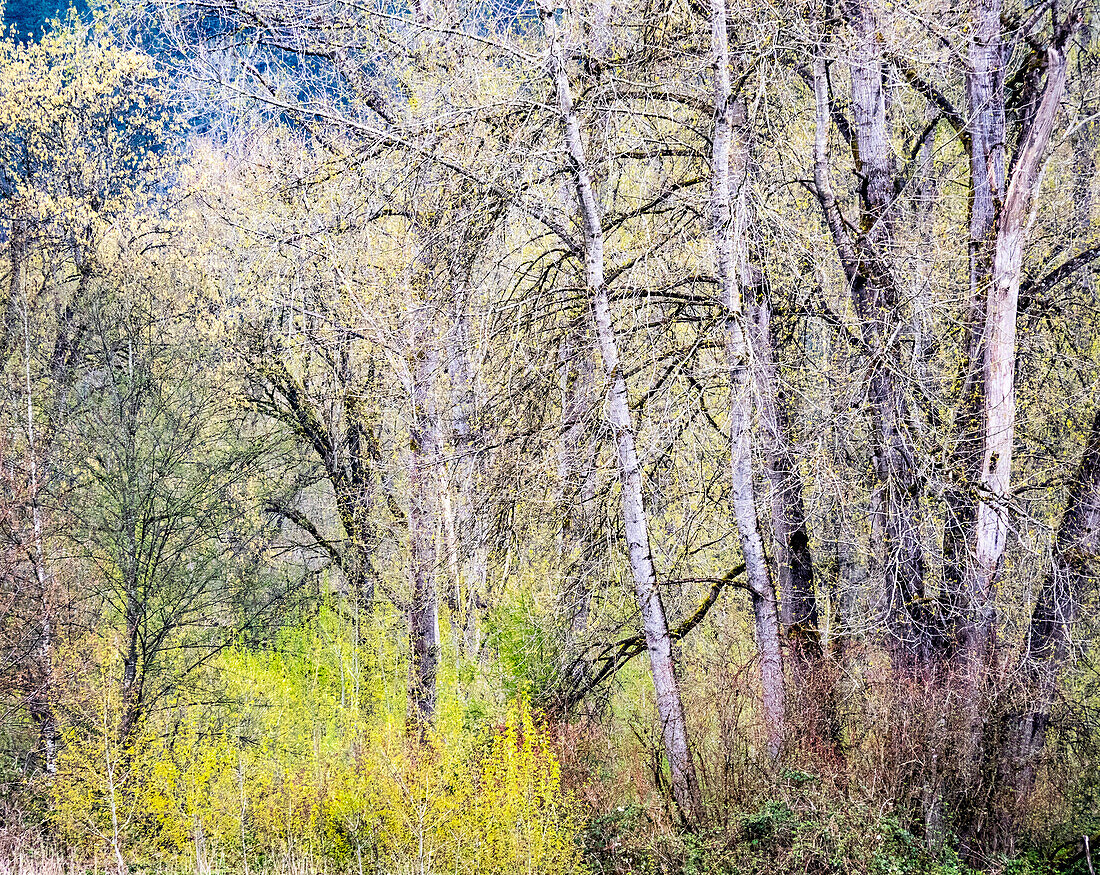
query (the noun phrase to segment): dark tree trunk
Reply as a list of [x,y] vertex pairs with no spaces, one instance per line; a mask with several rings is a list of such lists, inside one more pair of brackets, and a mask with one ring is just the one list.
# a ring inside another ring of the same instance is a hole
[[925,484],[906,426],[905,384],[899,374],[893,347],[899,297],[889,264],[896,207],[894,163],[886,114],[882,61],[873,13],[863,0],[853,0],[847,11],[858,40],[851,62],[853,127],[851,144],[860,186],[860,233],[854,238],[843,221],[832,187],[828,162],[830,99],[824,59],[814,60],[814,82],[817,110],[814,166],[817,194],[847,279],[853,304],[860,321],[860,336],[871,358],[868,393],[872,411],[874,488],[871,525],[873,549],[885,586],[890,647],[896,667],[908,675],[924,673],[931,652],[932,624],[924,592],[925,559],[922,534],[922,506]]
[[779,388],[779,376],[776,352],[778,345],[775,335],[771,303],[766,283],[761,282],[757,297],[752,306],[751,332],[755,357],[754,367],[759,401],[758,411],[762,447],[770,489],[771,519],[781,606],[781,617],[792,653],[799,662],[814,661],[821,653],[820,624],[808,527],[803,499],[803,483],[791,442],[791,425],[783,394]]
[[431,349],[427,336],[429,320],[424,302],[414,302],[412,308],[417,310],[412,318],[419,321],[412,329],[412,359],[410,366],[412,413],[410,425],[409,481],[410,487],[409,526],[411,597],[409,622],[410,640],[409,721],[421,732],[434,721],[437,701],[437,678],[440,659],[440,646],[436,568],[436,535],[438,526],[439,444],[438,424],[432,392],[432,381],[439,361]]
[[1034,785],[1038,765],[1057,698],[1059,675],[1074,663],[1072,629],[1081,612],[1084,595],[1095,590],[1100,561],[1100,409],[1097,405],[1080,466],[1070,484],[1068,504],[1057,534],[1052,567],[1040,590],[1033,608],[1027,638],[1021,660],[1019,701],[1022,706],[1009,715],[1000,758],[1002,779],[1013,796],[1013,809],[1019,810]]

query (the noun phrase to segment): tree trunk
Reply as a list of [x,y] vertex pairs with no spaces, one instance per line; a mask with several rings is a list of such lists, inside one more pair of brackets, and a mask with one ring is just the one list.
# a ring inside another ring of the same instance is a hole
[[1017,151],[1006,197],[997,219],[996,236],[983,337],[983,389],[981,397],[982,442],[982,462],[973,539],[973,562],[968,564],[964,587],[971,605],[964,637],[967,663],[972,667],[987,664],[994,634],[994,588],[1006,545],[1010,483],[1015,419],[1015,388],[1016,326],[1023,251],[1035,196],[1040,184],[1041,169],[1065,85],[1067,68],[1065,48],[1075,24],[1071,17],[1047,51],[1047,79],[1039,105]]
[[855,278],[850,284],[854,306],[861,320],[861,333],[873,357],[869,388],[877,441],[874,449],[878,499],[881,503],[881,541],[876,547],[890,601],[895,661],[911,671],[927,665],[930,654],[930,624],[924,604],[925,561],[922,541],[921,502],[924,490],[923,478],[916,467],[915,453],[906,435],[906,406],[904,384],[891,366],[893,335],[899,316],[899,300],[890,262],[896,216],[895,169],[885,102],[885,88],[877,22],[867,0],[854,0],[849,12],[858,43],[850,68],[856,173],[861,181],[860,204],[861,244]]
[[413,302],[412,359],[410,367],[411,403],[409,474],[410,492],[409,520],[410,567],[412,596],[409,609],[410,654],[409,709],[410,723],[422,732],[433,723],[437,702],[437,678],[440,656],[438,601],[435,574],[437,560],[436,551],[439,434],[432,389],[432,380],[438,364],[427,337],[430,319],[424,302]]
[[870,10],[858,0],[849,11],[859,42],[851,66],[855,170],[861,181],[861,233],[856,241],[850,235],[833,194],[828,163],[828,139],[830,120],[828,84],[824,59],[815,58],[813,75],[816,104],[814,175],[817,194],[846,276],[860,326],[861,337],[871,357],[868,394],[872,409],[874,488],[871,525],[873,546],[885,587],[890,647],[896,668],[906,673],[918,673],[928,664],[933,628],[924,597],[925,560],[923,547],[921,502],[925,486],[906,433],[904,385],[888,361],[897,317],[897,293],[888,265],[895,205],[893,158],[890,148],[884,100],[882,65],[878,52],[877,28]]
[[629,556],[653,678],[665,752],[669,761],[672,792],[683,816],[691,822],[702,819],[702,803],[687,735],[686,721],[674,664],[672,645],[649,542],[647,515],[626,383],[620,363],[604,275],[604,243],[599,208],[596,201],[580,135],[579,123],[574,111],[561,37],[552,9],[540,5],[540,18],[550,43],[549,72],[554,83],[568,153],[572,166],[584,235],[585,276],[604,370],[609,381],[608,420],[617,449],[622,497],[622,509]]
[[121,516],[123,545],[125,551],[124,564],[122,569],[125,598],[126,643],[123,655],[123,674],[121,686],[122,714],[118,731],[120,745],[125,749],[137,724],[141,708],[141,687],[139,676],[141,614],[142,609],[139,585],[137,530],[135,509],[130,503],[132,496],[128,494],[123,497],[124,505]]
[[568,329],[559,346],[559,377],[562,411],[562,432],[558,448],[559,507],[561,516],[559,555],[565,575],[563,591],[570,635],[575,640],[583,636],[587,628],[592,594],[589,582],[594,566],[593,547],[594,504],[596,487],[596,445],[592,438],[591,419],[594,412],[594,364],[587,333],[579,323]]
[[711,226],[719,284],[726,313],[726,349],[731,379],[730,422],[731,471],[731,502],[740,539],[753,607],[763,695],[763,713],[768,735],[768,753],[774,760],[779,754],[785,734],[785,691],[778,607],[761,537],[753,479],[751,434],[753,415],[752,389],[753,381],[740,279],[746,268],[745,238],[746,210],[743,190],[735,207],[730,177],[731,146],[737,151],[736,163],[743,181],[748,168],[746,143],[733,144],[734,127],[733,114],[744,109],[732,104],[725,0],[711,0],[711,32],[715,101],[711,178]]
[[[369,447],[374,438],[366,432],[372,425],[365,420],[357,399],[363,389],[353,385],[354,375],[349,339],[342,338],[337,352],[338,372],[338,395],[342,402],[346,462],[333,458],[334,471],[340,472],[331,478],[336,492],[337,509],[350,544],[350,560],[342,564],[350,593],[355,601],[355,610],[370,614],[374,608],[375,584],[371,556],[376,540],[371,514],[373,499]],[[368,370],[367,383],[373,382],[374,371],[372,365]]]
[[970,595],[966,588],[973,568],[972,536],[978,510],[974,490],[982,472],[982,399],[985,393],[982,363],[986,304],[996,242],[997,208],[1004,201],[1005,171],[1005,104],[1000,12],[1001,0],[974,0],[971,9],[971,37],[965,86],[970,159],[969,244],[969,301],[964,326],[964,354],[956,421],[957,443],[953,454],[954,482],[947,490],[944,541],[946,589],[942,600],[945,617],[945,634],[940,650],[948,657],[967,634]]
[[791,426],[780,390],[772,309],[766,284],[762,283],[760,293],[752,308],[751,334],[755,358],[754,366],[759,404],[758,413],[764,458],[769,482],[772,525],[781,607],[781,617],[792,652],[798,660],[811,659],[821,654],[820,621],[809,542],[809,533],[803,497],[803,484],[791,443]]
[[[978,347],[981,372],[972,379],[977,389],[962,402],[977,412],[966,425],[976,436],[976,441],[964,434],[963,442],[967,465],[978,464],[973,510],[966,510],[961,519],[972,524],[966,542],[961,588],[956,600],[963,608],[959,630],[959,665],[966,724],[960,761],[965,795],[960,827],[964,844],[972,852],[989,845],[988,804],[975,805],[973,797],[988,758],[997,752],[988,750],[988,680],[994,661],[996,626],[995,595],[1007,542],[1016,405],[1015,394],[1016,327],[1023,252],[1040,184],[1043,162],[1065,86],[1067,69],[1066,47],[1080,22],[1079,12],[1071,9],[1061,23],[1055,21],[1054,38],[1047,49],[1047,77],[1035,109],[1023,126],[1003,203],[992,194],[993,215],[982,199],[997,183],[987,179],[988,167],[972,168],[975,205],[972,210],[972,290],[981,302],[983,318]],[[979,1],[974,8],[976,38],[974,50],[979,60],[987,56],[986,43],[1000,43],[992,35],[1000,29],[999,5]],[[992,74],[994,107],[993,135],[997,133],[1004,97],[996,74]],[[976,100],[984,97],[987,89],[979,83],[971,84]],[[970,363],[971,372],[978,368],[977,360]],[[990,261],[988,238],[993,235]],[[985,136],[979,123],[975,133]]]
[[453,532],[454,550],[453,564],[459,581],[457,594],[465,651],[469,654],[476,650],[477,630],[477,603],[486,586],[488,560],[485,534],[475,500],[482,463],[482,436],[476,420],[478,408],[476,379],[471,361],[471,345],[469,323],[469,289],[460,278],[454,277],[461,291],[456,297],[455,320],[448,338],[447,366],[450,377],[450,427],[454,457],[453,472],[455,491]]
[[[1052,568],[1035,601],[1021,663],[1023,708],[1009,715],[1001,768],[1010,785],[1017,806],[1022,806],[1034,785],[1038,758],[1042,752],[1056,696],[1059,672],[1073,662],[1071,630],[1080,613],[1084,595],[1097,579],[1096,559],[1100,558],[1100,405],[1097,405],[1080,465],[1070,485],[1068,504],[1056,537]],[[1091,158],[1095,135],[1090,126],[1078,132],[1074,145],[1076,164],[1074,194],[1075,217],[1078,230],[1087,234],[1091,212]]]

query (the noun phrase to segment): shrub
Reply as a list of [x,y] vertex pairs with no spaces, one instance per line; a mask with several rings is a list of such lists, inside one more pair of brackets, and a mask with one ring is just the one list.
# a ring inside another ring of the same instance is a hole
[[224,653],[215,669],[240,705],[205,714],[201,708],[179,705],[150,718],[124,748],[116,740],[108,694],[100,727],[68,728],[59,774],[52,787],[53,822],[65,844],[89,855],[112,858],[116,846],[129,865],[208,870],[217,867],[257,871],[293,857],[312,859],[323,868],[350,871],[569,875],[583,871],[577,837],[582,825],[572,796],[563,789],[558,761],[526,697],[516,697],[500,720],[467,731],[460,720],[440,720],[438,730],[425,740],[408,737],[396,701],[375,697],[354,707],[341,692],[343,678],[326,663],[348,657],[331,635],[299,633],[281,652],[234,650]]

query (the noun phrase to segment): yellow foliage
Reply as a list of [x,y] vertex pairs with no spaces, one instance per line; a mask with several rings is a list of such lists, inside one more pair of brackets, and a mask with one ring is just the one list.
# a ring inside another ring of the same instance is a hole
[[142,52],[116,45],[95,25],[84,24],[74,12],[47,32],[40,41],[20,43],[10,38],[0,38],[0,166],[12,184],[12,195],[24,217],[40,222],[56,222],[66,227],[101,232],[130,212],[169,166],[164,149],[170,123],[152,59]]
[[503,731],[496,735],[482,767],[475,793],[457,810],[455,835],[465,840],[465,861],[472,871],[487,873],[525,872],[529,873],[580,871],[579,853],[574,838],[580,823],[561,786],[559,766],[542,729],[536,725],[527,701],[521,698],[510,707]]
[[581,823],[573,797],[562,788],[559,765],[543,730],[524,697],[511,702],[500,723],[467,731],[445,719],[428,739],[408,737],[396,703],[368,689],[361,703],[347,695],[333,661],[349,662],[348,643],[304,630],[291,630],[277,651],[234,649],[223,654],[214,669],[242,704],[232,716],[220,710],[218,727],[204,725],[200,708],[177,706],[163,722],[151,720],[123,748],[112,736],[118,704],[105,700],[100,732],[69,730],[53,793],[55,825],[76,848],[108,851],[115,835],[129,860],[179,863],[202,854],[233,864],[242,859],[276,859],[288,852],[307,853],[348,869],[379,872],[576,873],[584,871],[576,838]]

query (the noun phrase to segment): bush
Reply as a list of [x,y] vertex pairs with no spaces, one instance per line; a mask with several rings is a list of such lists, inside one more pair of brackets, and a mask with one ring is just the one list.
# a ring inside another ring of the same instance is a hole
[[65,844],[87,855],[113,858],[115,843],[128,864],[205,871],[217,866],[258,870],[297,855],[313,858],[322,868],[348,871],[566,874],[583,872],[578,836],[581,826],[574,800],[562,787],[559,763],[526,698],[516,697],[499,722],[464,731],[459,720],[441,719],[438,730],[424,741],[407,737],[399,703],[379,694],[355,705],[342,692],[343,678],[331,661],[349,662],[344,643],[316,630],[298,630],[280,651],[228,650],[214,669],[241,704],[234,713],[218,712],[220,723],[203,723],[201,708],[180,706],[166,711],[123,747],[114,738],[109,700],[99,729],[69,727],[60,771],[52,788],[54,824]]

